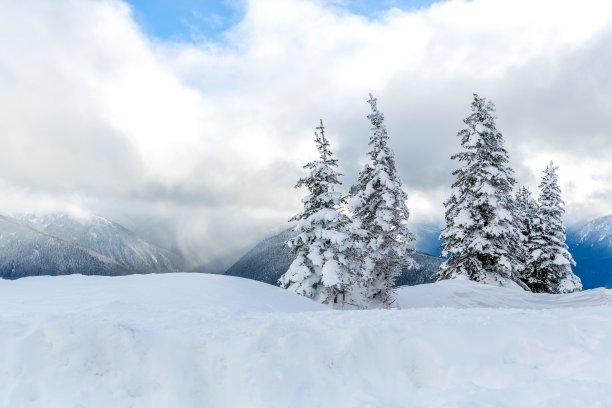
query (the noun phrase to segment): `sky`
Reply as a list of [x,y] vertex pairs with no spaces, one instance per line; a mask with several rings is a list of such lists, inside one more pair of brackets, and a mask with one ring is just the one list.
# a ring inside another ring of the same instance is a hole
[[[126,2],[132,7],[133,17],[144,32],[163,41],[186,42],[222,41],[223,33],[240,22],[246,12],[247,0],[130,0]],[[398,8],[402,10],[416,10],[430,5],[435,2],[431,0],[331,0],[326,4],[369,18],[375,18],[384,13],[391,8]]]
[[305,163],[317,157],[312,133],[322,117],[343,173],[345,193],[365,163],[369,133],[367,96],[373,92],[385,117],[400,174],[407,192],[412,224],[441,221],[455,166],[449,157],[459,149],[458,133],[468,112],[474,91],[496,103],[499,129],[504,135],[518,183],[536,191],[543,169],[553,159],[558,165],[568,224],[612,213],[612,2],[601,0],[568,1],[548,0],[456,0],[435,2],[334,0],[147,1],[93,0],[26,0],[17,2],[0,1],[0,138],[3,158],[0,162],[0,213],[68,211],[81,214],[93,213],[113,219],[161,244],[178,249],[198,264],[238,255],[259,239],[287,227],[287,220],[300,210],[303,191],[293,189]]

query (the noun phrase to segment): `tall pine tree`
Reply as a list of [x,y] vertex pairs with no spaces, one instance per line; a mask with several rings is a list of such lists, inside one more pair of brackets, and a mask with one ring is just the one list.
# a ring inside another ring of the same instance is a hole
[[461,278],[492,284],[505,285],[510,280],[524,287],[518,276],[523,268],[521,261],[522,237],[515,216],[514,201],[511,194],[515,181],[502,135],[495,127],[495,108],[493,103],[474,94],[471,106],[472,112],[464,121],[467,126],[458,133],[463,151],[450,157],[460,163],[461,167],[452,174],[457,178],[452,187],[451,197],[445,202],[446,211],[445,215],[446,225],[439,238],[443,241],[442,254],[449,257],[442,265],[436,276],[437,280]]
[[402,188],[402,184],[396,169],[394,155],[388,144],[389,137],[384,122],[384,117],[377,107],[377,100],[370,94],[369,102],[372,112],[367,117],[372,123],[372,134],[369,141],[370,149],[369,153],[370,161],[360,173],[357,184],[351,188],[349,206],[353,214],[354,244],[353,248],[359,267],[359,283],[354,294],[356,301],[365,307],[390,307],[394,300],[394,280],[400,273],[403,265],[411,266],[415,264],[409,254],[414,251],[413,244],[415,238],[406,225],[410,213],[406,204],[407,195]]
[[533,254],[534,260],[534,267],[532,272],[526,276],[526,282],[534,292],[561,293],[568,293],[581,290],[583,285],[580,280],[572,271],[572,267],[575,263],[565,242],[566,238],[566,229],[563,223],[563,218],[565,211],[556,173],[557,167],[551,162],[546,168],[540,185],[539,210],[539,217],[541,221],[541,234],[536,243]]
[[343,307],[350,286],[352,282],[348,259],[344,252],[350,247],[350,236],[345,232],[349,219],[341,212],[342,194],[333,190],[335,186],[340,184],[337,163],[332,154],[322,121],[315,132],[315,141],[320,158],[303,166],[309,172],[308,176],[299,180],[295,188],[308,187],[309,194],[303,198],[304,210],[289,220],[298,222],[295,228],[296,236],[285,243],[296,257],[285,274],[279,280],[279,284],[284,288],[323,303]]
[[525,187],[521,187],[518,191],[515,198],[516,208],[516,216],[520,230],[523,236],[523,248],[521,261],[524,265],[524,269],[521,274],[521,280],[533,291],[537,291],[532,280],[537,274],[535,267],[534,253],[541,240],[542,226],[539,214],[539,207],[530,190]]

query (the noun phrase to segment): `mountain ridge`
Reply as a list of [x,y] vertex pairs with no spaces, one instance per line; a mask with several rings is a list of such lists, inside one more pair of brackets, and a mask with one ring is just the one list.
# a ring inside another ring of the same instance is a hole
[[152,273],[175,272],[185,269],[186,263],[181,257],[147,242],[128,229],[119,224],[99,216],[78,217],[64,213],[53,213],[43,215],[23,214],[12,217],[0,216],[0,277],[13,279],[29,276],[75,274],[113,276],[137,273]]
[[[280,277],[288,268],[294,258],[282,244],[294,234],[292,228],[264,239],[257,244],[224,272],[224,275],[241,277],[275,285]],[[444,259],[416,251],[412,256],[419,265],[417,269],[402,268],[402,273],[397,277],[395,282],[396,286],[413,285],[433,282],[432,276]]]

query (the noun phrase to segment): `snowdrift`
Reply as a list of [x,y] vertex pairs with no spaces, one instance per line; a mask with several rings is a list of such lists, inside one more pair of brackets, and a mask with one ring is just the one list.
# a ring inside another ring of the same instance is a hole
[[467,280],[449,280],[426,285],[400,287],[397,292],[397,307],[404,308],[419,308],[440,307],[463,308],[508,308],[531,309],[578,308],[598,306],[605,306],[612,307],[612,290],[600,288],[567,294],[540,294],[528,292],[515,285],[508,287],[498,287],[490,285],[486,285]]
[[565,407],[604,406],[612,401],[612,291],[600,290],[556,297],[539,296],[466,282],[448,282],[399,289],[399,300],[404,310],[332,312],[310,301],[262,283],[224,276],[187,274],[114,277],[75,276],[26,278],[15,281],[0,281],[0,407],[462,407]]

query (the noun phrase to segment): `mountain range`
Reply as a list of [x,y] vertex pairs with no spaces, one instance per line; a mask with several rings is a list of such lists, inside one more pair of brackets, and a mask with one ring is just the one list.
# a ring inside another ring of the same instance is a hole
[[125,275],[135,273],[156,273],[186,270],[186,262],[181,256],[152,245],[121,225],[101,217],[95,216],[79,217],[63,213],[44,215],[21,215],[13,217],[0,216],[0,277],[12,279],[36,275],[61,275],[77,273],[89,275]]
[[[599,287],[612,288],[612,215],[595,219],[585,223],[569,228],[566,241],[577,264],[573,269],[583,282],[584,290]],[[292,236],[292,230],[286,230],[281,233],[265,239],[256,245],[225,272],[226,275],[242,277],[260,281],[275,285],[278,279],[288,268],[294,258],[282,244]],[[412,256],[421,267],[414,269],[403,268],[401,275],[396,279],[396,286],[413,285],[432,282],[431,276],[439,267],[443,259],[437,256],[441,244],[438,240],[440,229],[436,224],[423,224],[410,226],[417,236],[417,252]]]
[[[279,278],[288,268],[294,258],[282,244],[295,233],[291,230],[287,230],[263,240],[256,245],[225,272],[226,275],[242,277],[276,285]],[[433,282],[431,276],[439,267],[443,259],[420,252],[412,254],[419,267],[412,269],[404,267],[400,276],[396,278],[396,286],[413,285]]]
[[[119,224],[99,216],[76,216],[64,213],[41,215],[0,216],[0,277],[9,279],[37,275],[61,275],[77,273],[89,275],[124,275],[136,273],[160,273],[190,270],[187,261],[179,254],[160,248]],[[585,289],[600,287],[612,288],[612,215],[595,219],[568,229],[567,243],[577,264],[573,270],[582,280]],[[223,273],[227,275],[243,277],[276,285],[278,279],[287,269],[293,258],[282,244],[293,235],[291,230],[287,230],[261,241]],[[417,252],[414,257],[421,267],[414,269],[404,269],[396,281],[397,286],[427,283],[442,261],[437,255],[440,243],[438,237],[440,228],[435,225],[424,224],[411,226],[417,237]]]

